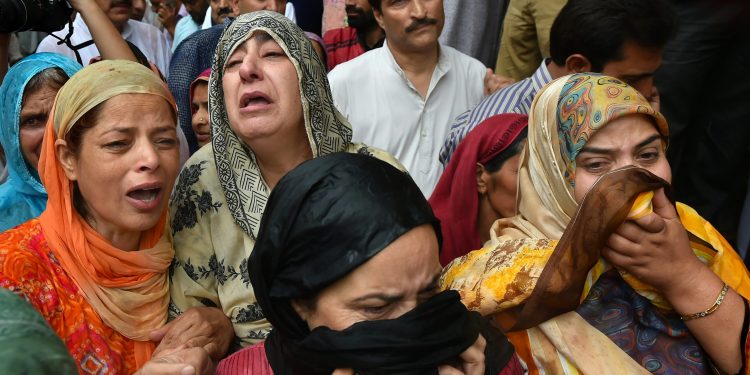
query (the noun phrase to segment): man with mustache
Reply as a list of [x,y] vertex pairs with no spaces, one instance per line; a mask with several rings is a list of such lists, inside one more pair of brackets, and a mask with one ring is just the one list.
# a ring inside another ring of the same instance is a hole
[[[133,44],[166,76],[168,75],[169,62],[171,55],[168,41],[159,29],[153,26],[130,18],[132,10],[132,0],[95,0],[96,4],[101,8],[125,40]],[[80,61],[82,65],[86,66],[94,59],[100,56],[100,52],[93,43],[91,32],[79,12],[72,23],[73,27],[73,33],[70,39],[71,45],[80,47],[77,51],[80,56]],[[58,44],[58,40],[63,38],[68,34],[69,28],[66,24],[62,29],[44,38],[37,48],[37,52],[47,52],[56,53],[76,59],[76,52],[65,44]]]
[[372,49],[382,47],[385,38],[385,34],[383,30],[378,24],[375,18],[372,8],[367,0],[345,0],[345,6],[347,17],[348,27],[333,29],[326,32],[323,37],[326,46],[327,52],[328,69],[331,70],[339,64],[350,60]]
[[349,120],[353,129],[353,140],[390,152],[404,165],[426,197],[430,196],[442,171],[438,158],[438,153],[451,121],[455,116],[478,103],[483,98],[487,68],[479,61],[438,42],[444,23],[443,0],[369,0],[377,22],[385,31],[386,38],[383,48],[375,49],[338,66],[328,75],[336,106]]

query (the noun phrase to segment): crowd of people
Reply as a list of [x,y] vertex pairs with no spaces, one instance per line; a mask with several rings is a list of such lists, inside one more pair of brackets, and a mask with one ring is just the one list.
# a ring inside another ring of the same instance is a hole
[[76,13],[68,26],[41,39],[25,57],[17,57],[22,34],[0,34],[0,140],[3,166],[0,189],[0,373],[341,375],[348,374],[750,374],[750,275],[744,263],[750,241],[750,126],[746,126],[750,80],[743,76],[750,60],[750,4],[742,0],[680,2],[669,0],[511,0],[498,2],[425,0],[69,0]]

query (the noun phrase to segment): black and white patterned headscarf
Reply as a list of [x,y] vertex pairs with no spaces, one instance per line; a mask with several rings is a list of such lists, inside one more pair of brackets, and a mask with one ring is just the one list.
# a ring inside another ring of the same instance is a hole
[[227,117],[222,84],[225,64],[235,49],[259,31],[267,33],[281,46],[295,67],[298,77],[306,131],[314,157],[347,150],[351,143],[352,131],[348,121],[335,109],[325,69],[309,40],[298,26],[277,12],[261,11],[241,15],[225,29],[217,47],[209,83],[209,111],[212,127],[212,143],[219,180],[224,192],[228,208],[237,224],[252,238],[256,238],[259,224],[270,192],[262,177],[253,152],[232,129]]

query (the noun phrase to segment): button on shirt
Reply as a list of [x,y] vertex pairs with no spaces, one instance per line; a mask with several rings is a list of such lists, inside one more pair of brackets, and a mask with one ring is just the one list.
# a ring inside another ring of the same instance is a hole
[[[133,20],[129,20],[124,26],[121,34],[123,38],[139,48],[149,61],[155,64],[160,71],[166,76],[168,75],[169,61],[171,53],[168,41],[159,29],[149,24]],[[74,51],[64,44],[57,45],[58,41],[51,35],[44,38],[37,48],[37,52],[47,52],[56,53],[76,59]],[[92,40],[91,34],[80,14],[77,14],[73,23],[74,32],[71,38],[71,44],[76,45]],[[79,50],[83,66],[89,65],[91,59],[101,56],[96,45],[92,44]],[[68,24],[62,30],[52,33],[61,39],[68,34]]]
[[354,59],[339,65],[328,75],[336,107],[347,117],[353,127],[353,142],[359,142],[388,151],[404,165],[425,196],[429,197],[437,183],[443,169],[438,160],[438,153],[452,121],[457,115],[477,104],[483,98],[485,68],[482,63],[447,46],[441,45],[438,63],[433,73],[426,97],[422,98],[395,60],[386,42],[383,47],[368,52]]

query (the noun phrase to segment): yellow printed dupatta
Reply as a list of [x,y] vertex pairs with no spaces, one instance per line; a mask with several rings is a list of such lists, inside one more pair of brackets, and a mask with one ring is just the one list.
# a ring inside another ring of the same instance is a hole
[[[561,374],[648,373],[647,368],[630,356],[606,335],[590,324],[575,310],[589,294],[593,285],[611,268],[598,254],[612,232],[630,215],[648,212],[649,192],[668,186],[667,182],[638,167],[630,167],[610,173],[598,180],[579,207],[572,195],[575,154],[596,130],[615,118],[630,114],[643,114],[652,118],[661,135],[668,136],[666,122],[634,89],[611,77],[581,74],[562,78],[552,82],[536,96],[530,118],[528,144],[523,154],[519,173],[518,216],[495,222],[491,244],[454,261],[444,269],[441,284],[444,289],[457,289],[469,308],[491,317],[505,330],[532,373]],[[750,298],[750,278],[740,258],[715,229],[690,208],[678,203],[677,211],[689,235],[694,253],[718,276],[745,299]],[[619,277],[641,296],[669,316],[671,307],[657,292],[626,273],[620,272]]]

